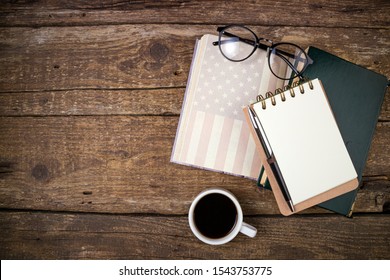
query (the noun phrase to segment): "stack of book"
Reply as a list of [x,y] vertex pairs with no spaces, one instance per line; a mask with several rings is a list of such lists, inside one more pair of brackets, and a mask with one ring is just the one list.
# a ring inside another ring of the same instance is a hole
[[[267,64],[266,51],[259,50],[247,60],[239,63],[229,61],[222,56],[218,48],[212,44],[219,37],[205,34],[196,44],[181,114],[171,158],[172,162],[245,177],[258,180],[259,186],[273,190],[277,203],[282,214],[289,215],[315,205],[322,207],[347,216],[351,215],[358,187],[362,180],[362,175],[380,111],[388,84],[388,78],[314,47],[308,47],[307,52],[313,63],[308,66],[304,73],[309,82],[278,91],[274,90],[284,87],[283,81],[273,76]],[[256,102],[257,94],[270,91],[275,94]]]

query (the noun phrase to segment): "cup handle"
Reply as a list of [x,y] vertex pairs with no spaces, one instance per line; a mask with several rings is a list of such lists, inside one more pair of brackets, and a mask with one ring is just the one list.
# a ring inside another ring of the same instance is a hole
[[257,232],[257,229],[254,227],[244,222],[243,222],[241,227],[240,232],[252,238],[256,236]]

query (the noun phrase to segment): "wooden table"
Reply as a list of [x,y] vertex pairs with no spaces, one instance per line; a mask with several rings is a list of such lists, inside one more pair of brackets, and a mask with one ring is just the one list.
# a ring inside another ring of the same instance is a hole
[[[305,47],[312,45],[390,77],[390,2],[386,0],[304,1],[297,3],[291,0],[225,1],[50,1],[1,1],[0,9],[0,258],[5,259],[390,259],[390,93],[385,97],[352,220],[317,207],[287,218],[280,215],[271,192],[257,189],[254,181],[170,163],[170,156],[177,126],[193,51],[195,39],[206,33],[216,34],[216,26],[232,23],[247,24],[259,34],[276,41],[290,41]],[[233,192],[241,201],[246,221],[258,227],[258,236],[253,239],[240,235],[230,243],[222,246],[209,246],[198,241],[189,230],[187,215],[191,200],[204,188],[221,186]]]

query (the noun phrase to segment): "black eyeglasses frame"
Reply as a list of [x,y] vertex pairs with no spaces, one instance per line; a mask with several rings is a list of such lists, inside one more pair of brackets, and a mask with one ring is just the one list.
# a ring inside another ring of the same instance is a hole
[[[245,60],[252,56],[255,51],[259,48],[263,50],[267,51],[268,62],[269,68],[273,75],[283,80],[290,80],[297,77],[301,80],[304,79],[302,75],[308,65],[312,63],[312,61],[305,51],[300,47],[296,44],[287,42],[273,43],[273,41],[265,38],[259,38],[252,30],[245,26],[241,25],[226,25],[228,26],[218,27],[217,30],[219,33],[218,41],[211,43],[215,46],[219,46],[220,51],[223,56],[230,61],[236,62],[240,62]],[[222,49],[221,45],[232,42],[229,40],[222,40],[223,35],[237,39],[239,41],[253,46],[253,50],[249,55],[244,58],[236,60],[232,59],[225,55]],[[279,76],[272,70],[270,58],[270,53],[275,49],[275,54],[279,56],[291,69],[296,76],[288,78],[283,78]],[[281,45],[290,45],[300,50],[304,54],[306,63],[305,62],[301,72],[285,57],[295,58],[295,54],[291,54],[282,50],[275,48]],[[243,28],[252,34],[256,41],[246,39],[225,31],[227,29],[233,28],[236,27]],[[269,45],[262,43],[262,41],[269,43]]]

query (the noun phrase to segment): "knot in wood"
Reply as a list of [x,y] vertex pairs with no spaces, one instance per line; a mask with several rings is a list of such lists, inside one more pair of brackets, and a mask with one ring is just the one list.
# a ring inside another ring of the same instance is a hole
[[49,172],[47,167],[45,165],[41,164],[37,164],[32,170],[32,175],[36,180],[43,181],[47,180],[49,176]]
[[150,48],[150,53],[153,59],[157,60],[155,61],[160,61],[165,59],[168,56],[169,52],[169,48],[164,45],[160,43],[154,43]]

